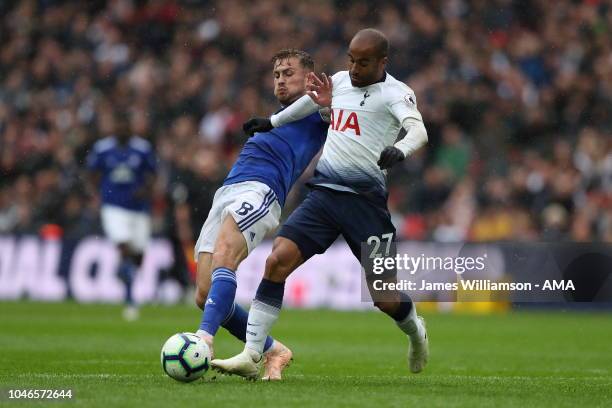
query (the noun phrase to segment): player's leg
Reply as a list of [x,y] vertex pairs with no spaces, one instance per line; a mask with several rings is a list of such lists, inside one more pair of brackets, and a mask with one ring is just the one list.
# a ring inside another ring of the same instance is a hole
[[276,321],[282,307],[282,302],[284,294],[284,287],[287,277],[299,266],[304,262],[302,255],[297,245],[291,240],[281,236],[276,238],[273,245],[273,250],[266,260],[264,275],[260,283],[251,306],[248,323],[246,347],[262,353],[265,337],[270,331],[272,326]]
[[[207,299],[211,284],[212,264],[212,253],[205,252],[201,252],[198,257],[196,283],[196,291],[195,300],[198,307],[203,311]],[[246,342],[246,328],[248,316],[248,312],[238,304],[235,304],[230,315],[225,320],[221,325],[235,337],[243,342]],[[267,337],[265,347],[265,353],[276,351],[275,346],[283,346],[279,341],[274,341],[271,337]],[[212,339],[208,339],[208,344],[212,352],[213,344]]]
[[[272,198],[274,193],[268,194],[270,188],[260,183],[254,185],[235,185],[226,187],[215,199],[211,213],[204,225],[195,250],[199,253],[198,262],[198,288],[195,301],[203,310],[201,323],[197,332],[212,348],[212,340],[220,325],[242,341],[246,341],[246,328],[248,312],[234,302],[236,289],[236,280],[235,271],[240,263],[261,240],[268,230],[277,226],[281,208]],[[270,350],[274,340],[270,337],[265,340],[265,351]],[[247,242],[246,237],[250,237],[255,237]]]
[[[354,255],[363,263],[362,243],[374,243],[379,253],[384,256],[395,257],[395,229],[386,208],[379,207],[359,196],[354,196],[344,202],[342,224],[343,234]],[[416,306],[407,294],[399,291],[377,291],[373,288],[372,281],[373,277],[368,272],[367,265],[363,265],[366,272],[367,285],[375,306],[393,319],[398,327],[408,336],[410,343],[409,354],[408,352],[410,370],[415,373],[422,371],[428,361],[428,340],[424,320],[416,314]],[[394,269],[385,275],[375,277],[388,282],[396,282],[396,273]]]
[[[305,261],[296,243],[284,237],[277,237],[274,242],[272,253],[267,257],[263,279],[258,288],[248,316],[246,347],[251,349],[256,348],[259,352],[262,343],[269,334],[273,325],[278,318],[282,304],[285,282],[289,275]],[[264,369],[263,380],[273,381],[282,380],[282,371],[291,363],[293,354],[289,349],[276,340],[268,353],[264,352]],[[267,313],[271,310],[272,314]]]
[[[429,351],[428,338],[424,319],[416,314],[416,305],[406,293],[399,291],[387,291],[387,293],[382,293],[373,289],[372,282],[368,282],[368,288],[373,299],[376,299],[373,304],[381,311],[393,319],[400,330],[408,336],[409,340],[408,362],[411,372],[418,373],[424,369],[427,363],[429,355]],[[383,279],[384,282],[391,282],[395,283],[397,280],[395,277],[390,279]]]
[[215,336],[219,327],[231,313],[234,302],[237,285],[235,271],[240,263],[248,254],[247,245],[234,219],[230,216],[226,216],[222,222],[211,258],[211,264],[210,285],[204,307],[201,324],[197,333],[203,337],[211,338]]
[[126,320],[136,320],[139,316],[139,312],[136,303],[133,298],[133,285],[138,271],[142,265],[145,251],[149,243],[151,235],[151,218],[148,213],[135,211],[128,211],[126,223],[129,229],[130,239],[127,245],[121,245],[122,251],[125,260],[122,273],[126,287],[126,294],[127,306],[123,313]]
[[122,208],[115,206],[104,205],[101,209],[101,222],[106,237],[115,244],[119,254],[119,261],[117,273],[119,277],[124,284],[125,290],[124,300],[126,307],[123,312],[123,315],[126,320],[135,320],[138,316],[138,312],[135,307],[132,292],[132,285],[136,269],[130,249],[131,234],[130,227],[132,220],[128,211]]
[[197,305],[202,311],[209,293],[211,283],[212,265],[212,254],[214,250],[214,246],[220,230],[223,212],[223,208],[229,204],[226,191],[228,187],[222,187],[216,191],[211,208],[205,221],[202,227],[194,249],[195,256],[195,260],[197,264],[196,277],[196,288],[195,301]]
[[134,260],[130,246],[126,241],[117,245],[120,257],[118,272],[118,274],[125,287],[125,292],[124,299],[125,307],[123,311],[123,316],[125,320],[130,321],[136,320],[139,316],[138,309],[134,301],[133,294],[133,285],[138,267]]
[[[266,262],[265,272],[250,309],[247,327],[247,342],[242,353],[227,360],[213,360],[212,366],[221,371],[239,375],[253,379],[257,378],[261,366],[263,362],[262,353],[263,342],[278,318],[282,304],[285,280],[296,268],[315,254],[324,252],[337,238],[339,231],[330,215],[329,207],[334,203],[327,201],[324,193],[314,190],[299,207],[294,211],[280,231],[274,245],[273,250]],[[280,372],[276,371],[275,364],[270,364],[264,378],[269,379],[280,379]]]
[[200,252],[197,257],[196,284],[195,303],[202,311],[204,308],[204,304],[208,296],[208,293],[210,289],[212,268],[212,253],[208,252]]

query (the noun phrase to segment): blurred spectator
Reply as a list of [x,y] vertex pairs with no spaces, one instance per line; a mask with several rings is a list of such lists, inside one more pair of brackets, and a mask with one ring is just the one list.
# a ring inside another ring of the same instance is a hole
[[414,88],[431,139],[428,146],[389,174],[390,207],[401,237],[412,239],[459,240],[541,239],[612,240],[612,29],[612,7],[605,1],[543,0],[447,0],[398,2],[334,1],[295,1],[290,9],[280,0],[249,2],[241,0],[119,0],[76,2],[61,1],[13,0],[0,2],[0,233],[37,233],[44,224],[57,223],[69,235],[79,236],[97,228],[91,220],[98,202],[83,194],[83,160],[95,141],[113,131],[110,115],[115,108],[131,112],[133,130],[158,147],[162,171],[155,190],[154,213],[158,233],[171,234],[186,248],[204,222],[213,193],[244,142],[240,126],[245,118],[278,110],[270,91],[269,56],[282,47],[304,48],[315,56],[318,70],[331,73],[344,68],[347,42],[357,30],[370,25],[388,33],[392,46],[388,71]]
[[449,171],[455,180],[461,180],[466,175],[467,169],[471,157],[471,149],[465,140],[461,130],[455,125],[451,123],[445,126],[442,130],[442,145],[437,149],[435,159],[436,165]]

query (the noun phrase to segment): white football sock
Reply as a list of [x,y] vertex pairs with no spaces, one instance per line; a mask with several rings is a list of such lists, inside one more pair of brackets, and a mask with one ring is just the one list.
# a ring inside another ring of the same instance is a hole
[[278,318],[280,313],[280,309],[271,305],[262,302],[258,300],[253,300],[249,313],[246,331],[246,347],[259,353],[262,355],[266,339],[272,327]]
[[401,321],[396,323],[399,328],[410,337],[411,341],[419,341],[424,338],[425,334],[425,329],[422,325],[419,319],[417,319],[416,309],[416,305],[413,303],[410,311],[408,315],[405,319]]

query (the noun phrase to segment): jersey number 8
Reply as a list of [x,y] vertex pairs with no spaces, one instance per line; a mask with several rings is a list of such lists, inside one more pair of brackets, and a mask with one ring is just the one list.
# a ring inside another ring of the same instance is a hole
[[238,215],[243,216],[247,215],[250,211],[254,209],[254,206],[251,204],[247,202],[243,202],[241,206],[236,212]]

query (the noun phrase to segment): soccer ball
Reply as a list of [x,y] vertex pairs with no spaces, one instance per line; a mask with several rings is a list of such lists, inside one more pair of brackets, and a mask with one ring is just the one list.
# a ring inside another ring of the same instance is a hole
[[198,336],[193,333],[177,333],[169,338],[162,347],[161,354],[161,362],[163,369],[168,376],[178,381],[185,382],[191,382],[203,376],[209,368],[209,363],[211,358],[209,349],[206,343]]

